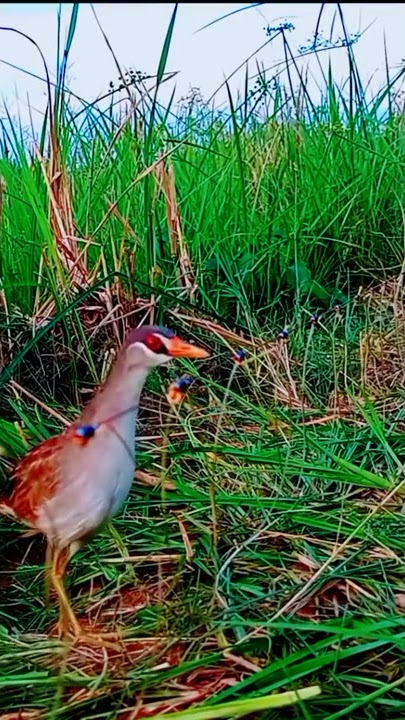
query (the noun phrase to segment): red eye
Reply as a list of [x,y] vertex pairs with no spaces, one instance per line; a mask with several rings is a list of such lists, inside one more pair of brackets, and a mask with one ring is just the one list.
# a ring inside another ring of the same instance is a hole
[[151,350],[156,353],[166,353],[166,348],[159,337],[155,334],[151,334],[146,337],[144,341],[145,345]]

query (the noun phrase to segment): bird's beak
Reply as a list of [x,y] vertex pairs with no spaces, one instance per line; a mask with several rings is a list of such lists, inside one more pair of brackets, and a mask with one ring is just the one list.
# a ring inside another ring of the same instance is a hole
[[209,356],[209,353],[205,350],[199,347],[190,344],[184,341],[177,337],[173,337],[166,343],[167,345],[168,354],[173,357],[181,357],[197,359],[200,358],[205,358]]

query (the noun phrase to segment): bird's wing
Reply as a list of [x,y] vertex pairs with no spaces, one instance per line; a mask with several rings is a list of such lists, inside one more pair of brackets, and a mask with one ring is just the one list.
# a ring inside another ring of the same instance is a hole
[[61,478],[60,453],[66,442],[68,433],[66,432],[44,441],[27,453],[16,466],[13,473],[14,487],[11,496],[6,502],[10,512],[26,524],[34,528],[38,510],[44,501],[52,497],[56,491]]

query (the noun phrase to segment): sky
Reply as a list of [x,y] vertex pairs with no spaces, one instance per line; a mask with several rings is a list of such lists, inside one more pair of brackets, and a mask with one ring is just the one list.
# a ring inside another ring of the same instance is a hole
[[[294,51],[312,39],[321,3],[265,3],[234,14],[207,28],[202,27],[222,16],[247,5],[234,3],[180,3],[167,68],[178,73],[175,79],[177,98],[186,95],[191,87],[198,87],[207,100],[223,82],[224,77],[229,75],[267,41],[265,26],[274,26],[285,20],[292,23],[296,28],[287,34]],[[173,9],[174,3],[94,3],[94,8],[99,21],[123,67],[137,69],[151,74],[156,72],[163,42]],[[371,80],[375,90],[384,83],[384,34],[386,38],[389,66],[396,72],[405,56],[405,3],[342,3],[347,27],[350,33],[363,32],[355,48],[359,68],[364,80]],[[23,69],[44,77],[43,65],[38,52],[32,43],[14,33],[0,31],[0,107],[5,101],[12,115],[19,113],[24,118],[28,118],[28,103],[34,116],[39,117],[45,106],[46,98],[44,83],[23,73]],[[69,61],[68,84],[72,91],[89,101],[108,91],[109,82],[117,80],[118,73],[111,53],[107,46],[89,3],[80,3],[78,23]],[[0,25],[17,29],[27,34],[39,44],[54,78],[56,51],[58,3],[3,3],[0,7]],[[267,68],[282,60],[282,47],[279,40],[262,49],[249,62],[249,76],[256,75],[256,59]],[[326,64],[328,53],[332,60],[335,77],[342,80],[347,76],[347,54],[344,49],[322,52],[322,62]],[[336,9],[336,3],[327,3],[320,27],[327,37]],[[246,71],[244,67],[231,78],[233,92],[242,88]],[[72,4],[62,3],[62,24],[65,35]],[[309,61],[310,82],[316,83],[319,78],[315,57]],[[172,93],[173,85],[163,89],[162,102]],[[225,89],[216,96],[219,104],[226,99]],[[335,21],[335,37],[341,34],[339,23]],[[8,63],[16,65],[22,70],[13,69]]]

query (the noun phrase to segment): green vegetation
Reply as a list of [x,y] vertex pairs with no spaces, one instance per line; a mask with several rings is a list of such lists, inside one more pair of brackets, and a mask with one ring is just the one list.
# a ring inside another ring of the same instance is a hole
[[[38,537],[21,537],[21,525],[0,519],[0,718],[43,719],[174,717],[194,720],[225,717],[398,719],[404,711],[404,565],[405,357],[403,185],[404,121],[399,107],[401,70],[371,102],[363,89],[350,41],[348,98],[325,67],[323,102],[315,104],[290,57],[287,31],[274,32],[285,51],[291,85],[261,73],[254,88],[237,100],[229,93],[229,112],[221,115],[194,98],[179,109],[159,105],[175,17],[174,13],[155,78],[129,73],[123,90],[112,89],[105,103],[81,103],[66,92],[66,69],[77,20],[76,4],[55,87],[48,86],[52,102],[36,147],[10,118],[3,122],[0,163],[0,306],[2,491],[6,492],[13,459],[72,420],[107,372],[111,354],[130,327],[150,319],[174,328],[212,349],[212,358],[201,363],[183,362],[150,376],[140,415],[137,477],[124,513],[73,559],[69,577],[72,600],[83,621],[98,628],[122,628],[122,649],[67,648],[50,634],[57,610],[46,602],[43,585],[44,542]],[[166,395],[168,384],[185,370],[196,380],[182,405],[169,405]],[[127,93],[128,101],[119,118],[113,102]],[[241,346],[248,352],[240,367],[232,355]]]

